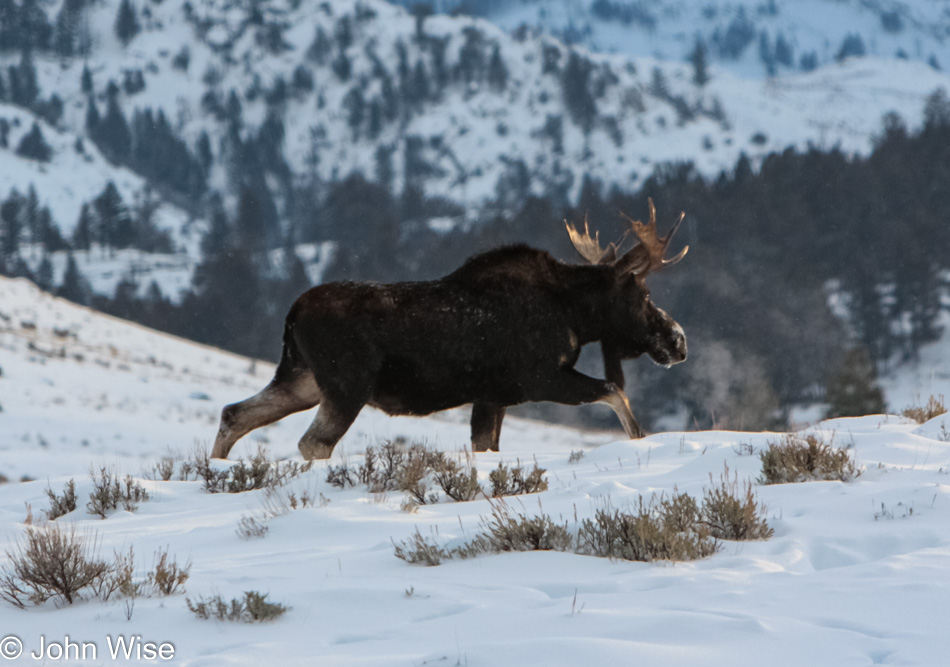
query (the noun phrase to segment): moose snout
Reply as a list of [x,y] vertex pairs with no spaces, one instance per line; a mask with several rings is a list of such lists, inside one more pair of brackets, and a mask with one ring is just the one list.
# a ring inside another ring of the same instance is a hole
[[685,334],[681,328],[673,332],[673,339],[674,339],[671,356],[672,358],[672,364],[680,363],[686,360],[687,356],[687,346]]

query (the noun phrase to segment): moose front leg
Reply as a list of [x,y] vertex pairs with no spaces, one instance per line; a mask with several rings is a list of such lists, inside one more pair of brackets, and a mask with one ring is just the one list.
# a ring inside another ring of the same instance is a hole
[[472,446],[474,452],[499,451],[499,444],[500,432],[506,408],[497,404],[477,402],[473,404],[471,422]]
[[602,355],[604,367],[604,376],[607,382],[613,383],[622,390],[625,388],[625,379],[622,364],[622,360],[620,354],[612,347],[608,344],[602,342]]
[[576,405],[599,402],[606,404],[616,413],[628,437],[632,439],[644,437],[644,433],[633,414],[626,396],[622,390],[614,383],[590,377],[572,369],[560,369],[542,388],[537,398],[532,397],[528,400],[548,401],[571,405]]

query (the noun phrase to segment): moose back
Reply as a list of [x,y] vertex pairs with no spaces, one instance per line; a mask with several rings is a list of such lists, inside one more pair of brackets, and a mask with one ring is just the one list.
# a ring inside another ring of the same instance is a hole
[[[506,407],[540,400],[572,405],[601,402],[613,408],[629,438],[643,437],[624,392],[620,360],[648,354],[657,364],[668,366],[686,359],[686,340],[682,328],[650,299],[644,280],[649,273],[680,261],[687,248],[671,259],[662,258],[684,215],[664,238],[656,235],[655,210],[651,200],[649,224],[627,219],[639,241],[622,255],[616,242],[602,248],[597,237],[567,224],[570,239],[587,264],[573,265],[558,261],[546,252],[521,245],[503,247],[471,257],[461,268],[439,280],[388,284],[341,282],[319,285],[302,294],[290,309],[285,322],[282,354],[273,380],[258,395],[224,408],[212,456],[225,459],[236,441],[253,430],[300,411],[320,406],[313,422],[298,444],[305,459],[326,459],[366,404],[392,415],[423,415],[472,403],[472,439],[474,451],[496,450]],[[582,345],[598,341],[602,344],[607,380],[590,377],[574,369]]]

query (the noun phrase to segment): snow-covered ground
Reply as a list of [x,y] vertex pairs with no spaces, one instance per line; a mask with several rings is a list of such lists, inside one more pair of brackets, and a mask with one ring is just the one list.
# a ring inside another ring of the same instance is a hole
[[[18,636],[27,650],[15,664],[44,664],[28,656],[41,642],[92,642],[98,652],[67,664],[110,664],[107,642],[121,636],[174,645],[174,665],[616,665],[945,665],[945,626],[950,610],[950,416],[919,426],[898,417],[881,415],[824,422],[811,429],[851,452],[864,473],[851,482],[815,482],[755,488],[775,535],[764,542],[725,543],[717,555],[691,563],[635,563],[555,552],[526,552],[447,561],[436,567],[412,566],[394,557],[392,543],[419,531],[450,547],[471,537],[490,510],[488,501],[441,502],[406,513],[400,493],[373,494],[361,487],[340,491],[326,483],[324,461],[290,484],[328,501],[276,517],[263,538],[244,540],[235,533],[239,519],[262,510],[263,492],[207,495],[199,482],[141,480],[152,496],[133,513],[119,511],[102,520],[86,513],[90,466],[110,466],[138,477],[165,453],[210,447],[221,405],[254,393],[270,379],[271,367],[116,320],[44,295],[27,282],[1,279],[0,292],[0,472],[15,481],[0,486],[0,553],[22,536],[28,505],[38,523],[49,503],[44,492],[75,478],[80,508],[57,521],[97,535],[103,555],[133,547],[141,575],[152,566],[151,556],[159,547],[192,566],[186,595],[137,599],[129,620],[124,600],[22,609],[0,602],[0,636]],[[549,491],[508,501],[514,511],[548,514],[572,527],[608,502],[621,509],[655,493],[685,492],[698,497],[728,466],[742,481],[759,477],[759,457],[747,454],[779,439],[779,434],[720,432],[660,433],[639,441],[615,441],[615,433],[593,433],[508,418],[498,454],[479,454],[475,461],[484,482],[497,463],[536,462],[548,471]],[[358,463],[365,446],[401,435],[453,453],[466,445],[468,431],[464,409],[424,419],[394,419],[366,409],[328,463]],[[259,591],[292,609],[277,621],[260,625],[198,620],[186,608],[185,597],[240,597],[244,591]],[[237,445],[232,458],[252,453],[263,438],[273,459],[298,458],[295,445],[311,414],[286,419]],[[15,483],[24,474],[37,481]]]

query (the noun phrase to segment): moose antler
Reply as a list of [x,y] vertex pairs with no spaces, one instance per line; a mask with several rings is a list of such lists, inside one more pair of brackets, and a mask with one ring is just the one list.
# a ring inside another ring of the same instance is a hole
[[620,271],[644,275],[679,262],[687,253],[689,246],[685,246],[676,256],[668,259],[663,258],[674,235],[685,217],[685,212],[681,213],[678,219],[669,233],[662,238],[657,236],[656,221],[656,212],[652,199],[648,199],[649,207],[649,222],[645,224],[632,219],[622,212],[621,216],[631,225],[632,230],[640,241],[618,261],[617,267]]
[[564,222],[571,241],[574,247],[581,256],[592,264],[608,264],[614,262],[617,257],[617,244],[611,242],[605,249],[601,247],[599,241],[599,231],[592,238],[589,232],[588,220],[585,212],[583,235],[572,223]]

